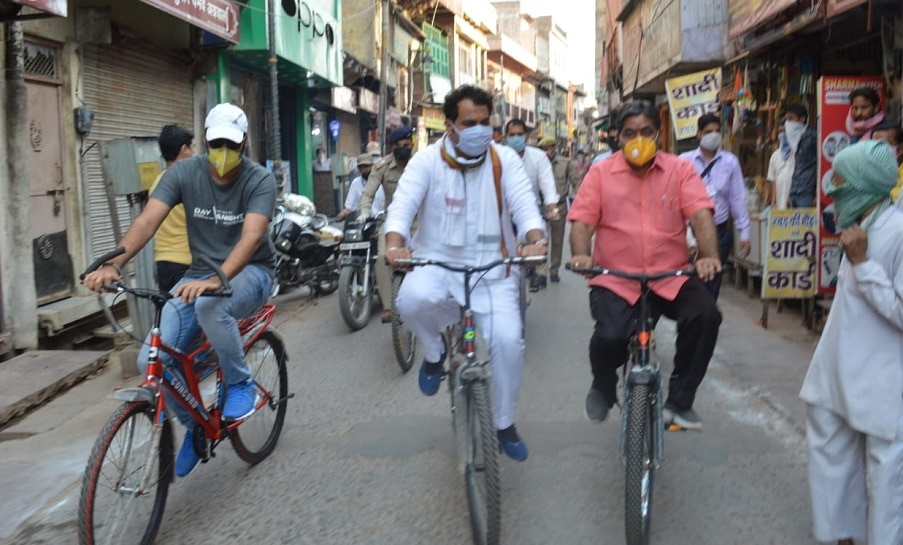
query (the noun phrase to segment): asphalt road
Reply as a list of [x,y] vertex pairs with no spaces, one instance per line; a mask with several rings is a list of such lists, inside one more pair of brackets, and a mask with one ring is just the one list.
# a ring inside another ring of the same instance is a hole
[[[334,294],[302,306],[303,294],[290,292],[278,298],[280,312],[275,323],[288,347],[291,400],[282,437],[273,456],[253,468],[240,461],[228,445],[223,445],[215,458],[172,486],[158,544],[231,543],[344,544],[466,544],[471,542],[463,480],[456,469],[446,389],[432,399],[422,396],[416,386],[417,365],[405,376],[394,361],[388,325],[379,324],[377,308],[368,327],[352,334],[342,322]],[[750,321],[745,294],[727,293],[721,305],[726,318],[716,355],[695,405],[706,426],[704,433],[668,433],[665,439],[665,463],[656,476],[651,543],[674,545],[812,545],[805,457],[799,423],[791,417],[800,409],[779,404],[781,389],[790,400],[801,371],[781,363],[805,357],[805,349],[792,353],[776,332],[764,332]],[[516,424],[531,451],[529,460],[520,464],[502,459],[503,544],[623,544],[623,467],[618,458],[618,410],[611,421],[597,426],[584,421],[581,408],[589,383],[587,348],[590,329],[587,292],[582,279],[565,272],[560,283],[536,294],[527,315],[527,358]],[[33,517],[8,543],[74,543],[77,486],[71,486],[42,515]],[[658,327],[658,353],[668,362],[673,341],[673,323],[663,320]],[[100,428],[83,431],[93,437]]]

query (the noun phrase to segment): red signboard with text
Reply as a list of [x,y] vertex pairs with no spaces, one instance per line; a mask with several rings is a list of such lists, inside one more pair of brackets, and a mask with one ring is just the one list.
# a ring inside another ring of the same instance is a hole
[[819,196],[818,201],[820,216],[818,259],[819,267],[817,293],[821,295],[834,293],[841,256],[838,230],[830,228],[834,225],[833,217],[834,211],[833,200],[824,193],[833,176],[832,164],[835,156],[850,143],[851,135],[847,132],[846,121],[850,107],[849,94],[855,89],[862,87],[870,87],[878,92],[883,110],[885,97],[884,88],[885,84],[883,77],[833,76],[821,78],[818,82],[819,114],[818,138],[819,146]]
[[239,9],[231,0],[141,0],[141,1],[233,43],[239,43]]
[[67,15],[68,0],[14,0],[16,3],[33,8],[62,17],[66,17]]

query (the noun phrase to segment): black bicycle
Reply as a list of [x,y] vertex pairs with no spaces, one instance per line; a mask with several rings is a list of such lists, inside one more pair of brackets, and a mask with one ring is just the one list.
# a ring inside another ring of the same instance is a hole
[[[599,267],[585,269],[572,267],[568,263],[568,269],[579,274],[610,275],[639,282],[641,291],[637,329],[629,340],[629,358],[624,370],[624,387],[620,440],[620,457],[626,467],[625,490],[625,530],[627,545],[647,545],[649,541],[649,530],[652,510],[653,488],[655,471],[660,468],[663,458],[663,433],[665,426],[662,414],[663,409],[660,366],[652,355],[656,318],[651,315],[648,300],[650,282],[670,277],[695,275],[695,269],[682,269],[650,274],[637,274]],[[683,429],[671,423],[668,428],[675,432]]]
[[432,265],[464,274],[465,301],[461,309],[461,321],[447,329],[448,355],[448,380],[454,429],[459,460],[463,469],[469,505],[469,511],[474,543],[478,545],[498,545],[501,524],[499,446],[489,393],[491,377],[489,360],[481,361],[477,358],[475,318],[471,309],[472,278],[499,266],[534,264],[544,262],[545,256],[504,258],[481,266],[468,266],[427,259],[396,259],[397,266],[423,266]]

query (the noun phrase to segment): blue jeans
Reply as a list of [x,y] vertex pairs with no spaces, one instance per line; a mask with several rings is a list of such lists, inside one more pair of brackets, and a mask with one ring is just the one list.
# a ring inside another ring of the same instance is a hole
[[[251,379],[250,371],[244,359],[244,353],[237,321],[250,315],[264,304],[270,294],[273,280],[267,269],[258,265],[249,264],[230,281],[233,291],[232,297],[198,297],[193,304],[186,304],[179,298],[169,300],[162,310],[161,329],[162,341],[166,344],[184,351],[190,349],[193,342],[204,332],[213,348],[217,353],[225,382],[229,385],[240,383]],[[186,426],[193,427],[193,421],[179,403],[167,396],[167,405]],[[139,351],[138,364],[141,373],[145,375],[149,351],[149,336]],[[173,291],[186,282],[201,279],[184,277],[173,287]],[[161,351],[161,357],[166,364],[173,364],[173,358]]]

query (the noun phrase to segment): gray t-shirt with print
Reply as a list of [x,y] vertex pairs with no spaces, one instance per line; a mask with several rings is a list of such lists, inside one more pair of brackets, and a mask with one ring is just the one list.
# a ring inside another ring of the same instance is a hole
[[[204,276],[214,272],[197,259],[199,255],[205,255],[221,265],[241,238],[245,213],[257,213],[271,219],[275,207],[276,193],[275,179],[270,172],[247,157],[243,158],[238,176],[227,185],[217,184],[209,173],[207,155],[200,155],[176,163],[167,170],[151,196],[171,206],[182,203],[185,207],[189,245],[193,257],[192,264],[185,276],[193,277]],[[266,267],[272,275],[275,264],[275,250],[270,236],[265,236],[248,262]]]

